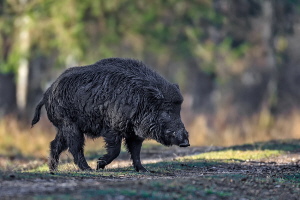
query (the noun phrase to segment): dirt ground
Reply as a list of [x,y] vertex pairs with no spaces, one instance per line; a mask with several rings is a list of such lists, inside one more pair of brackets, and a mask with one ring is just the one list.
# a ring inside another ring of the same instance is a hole
[[[53,174],[37,169],[48,162],[44,159],[9,157],[0,156],[0,199],[116,199],[120,200],[125,199],[237,199],[241,200],[254,199],[282,199],[295,200],[300,198],[300,148],[296,147],[279,156],[256,160],[178,160],[179,157],[213,151],[220,151],[224,148],[218,147],[167,148],[160,146],[142,149],[142,160],[149,173],[138,173],[134,171],[130,164],[127,152],[122,152],[118,159],[111,164],[106,170],[94,172],[81,172],[72,164],[68,164],[69,168]],[[92,155],[88,158],[93,163],[97,162]],[[71,159],[67,157],[63,162],[69,163]],[[234,148],[247,149],[248,145]]]

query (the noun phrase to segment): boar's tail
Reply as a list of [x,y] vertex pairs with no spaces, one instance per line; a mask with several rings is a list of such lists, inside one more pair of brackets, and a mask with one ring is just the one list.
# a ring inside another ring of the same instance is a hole
[[34,119],[33,117],[32,124],[31,122],[32,128],[40,119],[40,115],[41,109],[45,102],[44,101],[44,97],[38,104],[35,110]]

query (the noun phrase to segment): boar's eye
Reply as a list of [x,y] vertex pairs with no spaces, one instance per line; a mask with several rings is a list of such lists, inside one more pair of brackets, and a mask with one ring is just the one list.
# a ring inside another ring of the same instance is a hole
[[170,119],[171,117],[170,112],[166,111],[168,112],[163,112],[162,115],[163,118]]
[[176,132],[174,131],[168,130],[167,129],[166,134],[169,135],[175,136],[176,134]]
[[167,117],[170,118],[171,118],[171,111],[168,111],[167,113]]

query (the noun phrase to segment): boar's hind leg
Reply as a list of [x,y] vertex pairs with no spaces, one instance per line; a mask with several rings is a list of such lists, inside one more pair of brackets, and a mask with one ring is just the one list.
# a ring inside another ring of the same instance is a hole
[[59,129],[55,138],[50,144],[50,152],[49,163],[49,167],[50,171],[54,171],[58,169],[57,168],[59,161],[59,157],[62,152],[67,149],[67,146],[66,141],[62,134],[60,130]]
[[104,135],[104,141],[105,139],[107,153],[98,159],[97,164],[97,170],[102,169],[104,169],[106,165],[107,165],[110,163],[120,154],[121,146],[122,139],[117,134],[110,132],[109,132]]
[[143,167],[140,160],[140,153],[143,141],[144,140],[136,136],[132,136],[134,137],[125,138],[126,146],[128,150],[131,155],[131,158],[133,162],[133,165],[136,171],[139,172],[148,172],[148,170]]
[[84,156],[84,148],[83,150],[84,142],[84,136],[74,125],[70,124],[69,125],[64,127],[62,131],[63,131],[63,133],[67,138],[67,143],[69,150],[69,152],[73,155],[74,161],[75,164],[82,170],[91,170],[90,166],[88,165]]

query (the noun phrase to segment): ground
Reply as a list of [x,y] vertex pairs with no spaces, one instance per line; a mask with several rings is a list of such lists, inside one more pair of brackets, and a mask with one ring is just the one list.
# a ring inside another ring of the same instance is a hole
[[[142,161],[150,172],[146,173],[136,173],[130,164],[128,154],[124,150],[117,160],[112,163],[107,169],[101,171],[87,172],[79,171],[76,166],[72,164],[70,155],[65,154],[58,172],[52,174],[48,172],[46,160],[41,158],[8,157],[0,156],[0,199],[121,199],[237,199],[241,200],[252,199],[299,199],[300,195],[300,140],[291,140],[287,141],[275,141],[228,147],[194,147],[186,148],[172,147],[168,148],[160,145],[145,145],[142,151]],[[92,152],[87,154],[90,165],[95,168],[96,158],[100,156]]]

